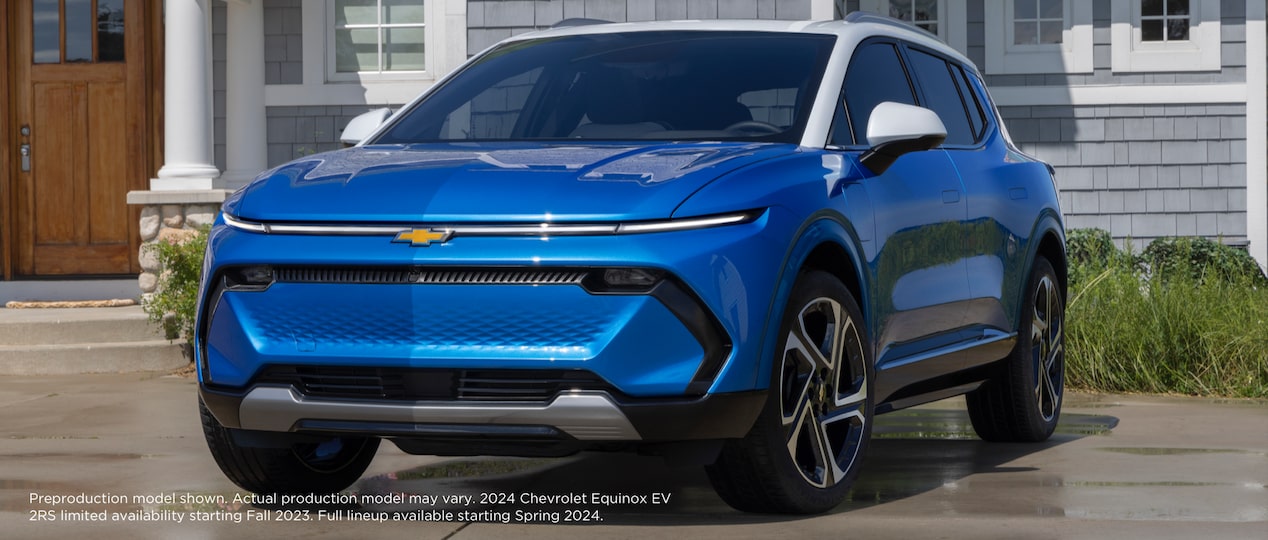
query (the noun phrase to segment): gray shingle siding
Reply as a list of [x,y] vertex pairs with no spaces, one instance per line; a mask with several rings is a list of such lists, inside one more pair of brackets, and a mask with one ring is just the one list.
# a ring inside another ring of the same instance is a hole
[[[1189,84],[1245,82],[1245,2],[1224,0],[1221,6],[1221,63],[1223,67],[1219,72],[1170,73],[1112,73],[1111,68],[1111,17],[1109,0],[1098,0],[1093,5],[1093,72],[1089,74],[1037,74],[1023,75],[991,74],[985,76],[985,81],[990,87],[1009,86],[1066,86],[1132,84]],[[966,55],[981,68],[985,68],[985,17],[984,0],[968,0],[966,12],[968,30]]]
[[1132,238],[1140,245],[1160,236],[1199,235],[1235,242],[1246,240],[1245,105],[1183,105],[1162,106],[1058,107],[1047,106],[1007,107],[1000,109],[1011,134],[1019,147],[1055,165],[1063,209],[1070,228],[1097,227],[1107,229],[1118,239]]
[[732,18],[802,20],[810,17],[810,0],[471,0],[467,7],[467,32],[468,52],[473,55],[509,36],[548,27],[566,18],[587,18],[621,22],[656,20]]
[[265,39],[265,84],[303,84],[302,75],[303,67],[302,8],[300,0],[266,0],[263,6],[263,19]]
[[[339,136],[350,121],[359,114],[381,107],[380,105],[362,105],[358,106],[279,106],[266,108],[267,122],[267,152],[268,166],[273,167],[294,159],[317,153],[343,148]],[[392,105],[393,110],[401,105]]]

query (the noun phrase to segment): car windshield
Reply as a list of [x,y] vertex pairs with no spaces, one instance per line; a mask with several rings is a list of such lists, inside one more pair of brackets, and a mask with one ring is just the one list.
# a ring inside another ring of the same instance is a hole
[[564,36],[517,41],[499,45],[403,114],[373,143],[396,144],[442,141],[588,140],[738,140],[799,142],[835,38],[830,35],[761,32],[658,31]]

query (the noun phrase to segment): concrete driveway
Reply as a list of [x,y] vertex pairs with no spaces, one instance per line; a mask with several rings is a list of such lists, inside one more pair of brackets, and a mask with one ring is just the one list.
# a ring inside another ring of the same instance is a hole
[[[973,437],[961,400],[948,401],[880,417],[864,467],[849,501],[827,515],[807,517],[748,515],[729,510],[713,493],[700,470],[667,468],[659,459],[622,455],[587,454],[565,459],[446,459],[405,455],[386,443],[355,491],[379,500],[365,505],[250,506],[232,502],[242,493],[222,476],[204,446],[195,408],[195,383],[186,377],[135,375],[0,377],[0,538],[341,538],[364,537],[462,538],[641,538],[665,536],[692,538],[1219,538],[1242,539],[1268,538],[1268,403],[1260,401],[1069,395],[1058,436],[1040,445],[986,444]],[[593,499],[595,495],[631,495],[606,506],[527,497],[560,495]],[[65,511],[84,519],[103,516],[107,521],[67,521]],[[448,503],[436,497],[465,495],[473,499]],[[588,523],[550,523],[570,517],[595,520]],[[385,515],[416,520],[375,522]],[[480,504],[508,496],[511,504]]]

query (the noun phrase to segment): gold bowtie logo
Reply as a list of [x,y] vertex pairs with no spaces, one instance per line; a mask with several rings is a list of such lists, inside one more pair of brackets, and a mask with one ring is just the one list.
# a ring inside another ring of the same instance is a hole
[[448,240],[451,235],[451,231],[434,231],[430,229],[411,229],[411,230],[399,232],[392,242],[399,243],[404,243],[408,242],[413,247],[427,247],[434,243],[442,243]]

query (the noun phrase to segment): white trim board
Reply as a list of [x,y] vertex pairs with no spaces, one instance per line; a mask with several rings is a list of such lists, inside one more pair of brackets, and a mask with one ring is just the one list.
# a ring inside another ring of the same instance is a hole
[[1250,243],[1248,247],[1251,254],[1262,267],[1268,267],[1268,135],[1263,128],[1268,121],[1268,64],[1263,60],[1268,59],[1268,24],[1264,21],[1268,14],[1268,8],[1263,0],[1247,0],[1246,40],[1248,97],[1247,102],[1247,126],[1252,126],[1247,131],[1246,147],[1247,173],[1247,237]]
[[1033,86],[991,87],[989,92],[998,106],[1091,105],[1213,104],[1247,103],[1247,84],[1232,84],[1182,85],[1134,85],[1073,87],[1057,86]]

